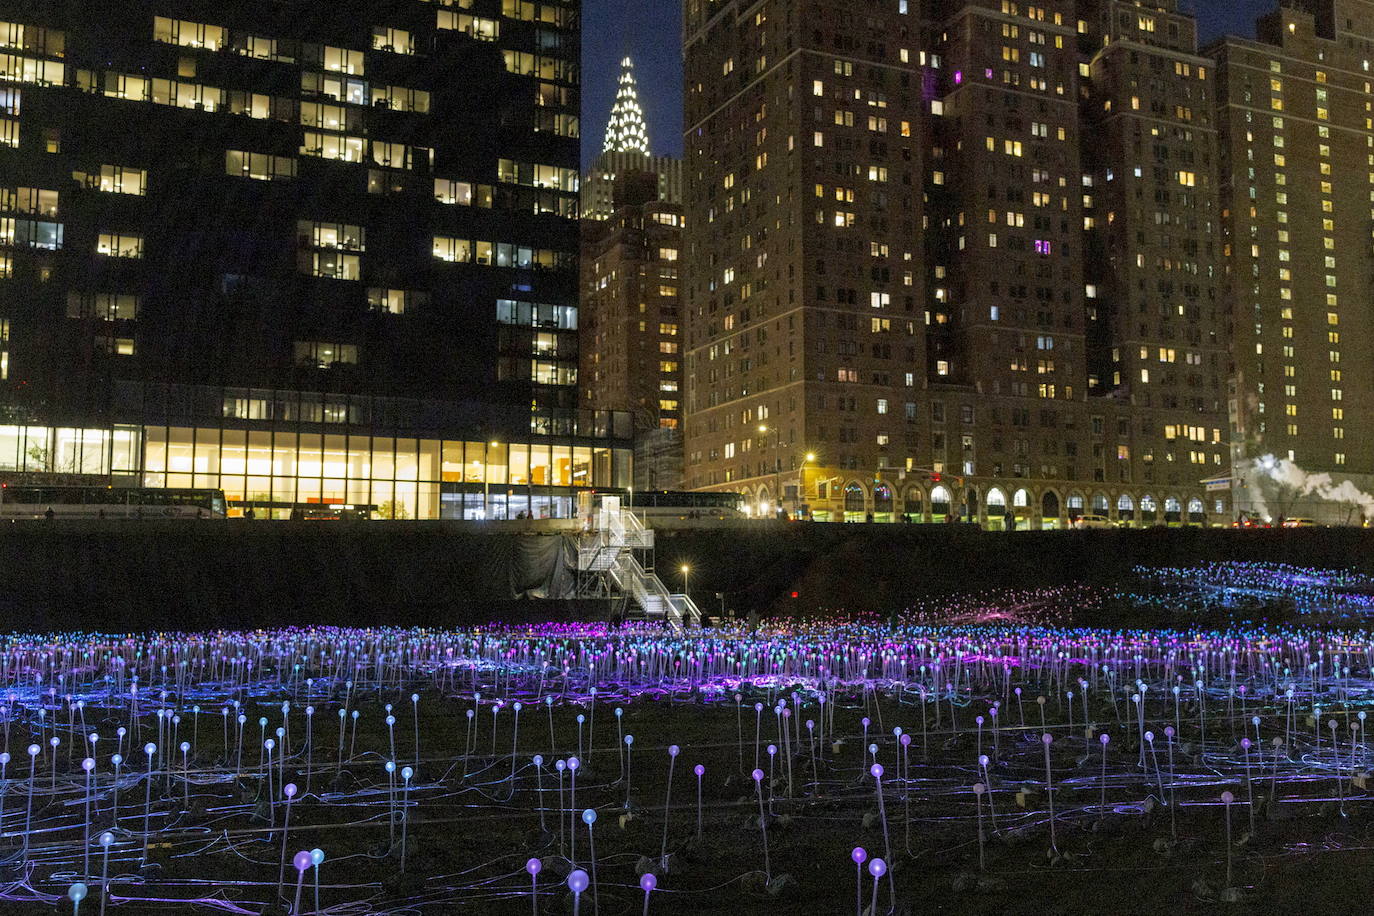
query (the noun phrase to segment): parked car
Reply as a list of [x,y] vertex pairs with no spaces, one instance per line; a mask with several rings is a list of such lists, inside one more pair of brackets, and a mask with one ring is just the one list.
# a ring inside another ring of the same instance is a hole
[[1317,527],[1318,523],[1314,520],[1309,518],[1285,518],[1282,523],[1282,527],[1287,528]]
[[1074,520],[1073,525],[1074,529],[1079,530],[1110,529],[1116,527],[1108,517],[1100,515],[1083,515]]

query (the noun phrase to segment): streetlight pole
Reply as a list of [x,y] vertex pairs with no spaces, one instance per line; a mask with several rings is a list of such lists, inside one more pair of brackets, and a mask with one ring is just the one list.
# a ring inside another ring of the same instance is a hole
[[683,564],[680,568],[683,579],[683,594],[688,597],[690,597],[688,588],[690,568],[687,564]]
[[816,460],[815,453],[807,453],[804,458],[799,471],[797,510],[800,511],[801,506],[807,505],[805,485],[805,472],[807,464]]
[[761,424],[758,428],[759,433],[766,435],[771,432],[774,436],[775,482],[774,486],[775,508],[775,517],[782,508],[782,496],[780,484],[780,475],[781,471],[780,460],[780,432],[777,427],[771,427]]
[[491,465],[490,456],[491,449],[496,447],[500,444],[495,441],[489,441],[487,445],[483,467],[484,496],[483,511],[483,521],[490,520],[491,516],[490,499],[490,469]]

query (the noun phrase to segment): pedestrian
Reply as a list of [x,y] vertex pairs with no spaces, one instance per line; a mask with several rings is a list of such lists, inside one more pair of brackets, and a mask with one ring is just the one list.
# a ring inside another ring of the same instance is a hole
[[55,517],[55,513],[53,508],[49,506],[44,513],[44,516],[47,521],[53,521]]

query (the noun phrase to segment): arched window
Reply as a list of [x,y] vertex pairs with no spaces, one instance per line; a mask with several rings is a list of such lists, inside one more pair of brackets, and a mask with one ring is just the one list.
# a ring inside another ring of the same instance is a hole
[[874,510],[875,516],[885,516],[882,521],[890,521],[894,506],[894,501],[892,491],[886,483],[880,483],[875,486],[874,493]]
[[891,511],[893,504],[893,496],[890,487],[884,483],[880,483],[875,488],[874,494],[875,508],[879,511]]
[[863,487],[856,482],[851,482],[845,486],[844,495],[845,513],[863,513],[865,506],[865,495]]
[[1052,491],[1046,491],[1042,497],[1042,517],[1049,519],[1059,518],[1060,502],[1058,495]]
[[1106,494],[1099,492],[1093,495],[1092,500],[1092,509],[1094,514],[1105,516],[1109,513],[1109,502]]
[[1029,493],[1024,489],[1017,489],[1013,495],[1013,504],[1014,508],[1021,509],[1029,507]]
[[1165,518],[1166,522],[1175,523],[1181,521],[1182,507],[1179,499],[1171,496],[1165,499],[1164,506]]
[[933,516],[945,516],[949,515],[951,498],[950,491],[942,485],[937,485],[931,492],[931,510]]
[[919,487],[913,487],[906,490],[905,499],[904,510],[907,514],[918,518],[924,515],[924,493]]
[[999,488],[994,487],[988,492],[986,502],[989,514],[992,515],[1004,515],[1006,511],[1006,498],[1004,492]]
[[1205,507],[1203,502],[1200,498],[1194,497],[1188,501],[1188,513],[1189,521],[1193,523],[1201,523],[1205,522]]
[[1147,494],[1140,499],[1141,520],[1147,522],[1152,522],[1156,520],[1158,515],[1158,506],[1153,496]]
[[1135,516],[1135,502],[1129,494],[1122,494],[1118,499],[1117,504],[1118,516],[1120,520],[1127,521],[1133,520]]

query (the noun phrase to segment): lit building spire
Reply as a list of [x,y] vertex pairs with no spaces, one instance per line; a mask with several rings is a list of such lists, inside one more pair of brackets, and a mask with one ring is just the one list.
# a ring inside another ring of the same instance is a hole
[[647,129],[637,94],[637,87],[631,58],[627,55],[621,62],[622,71],[618,81],[617,92],[606,131],[603,152],[638,152],[646,156],[650,154]]

